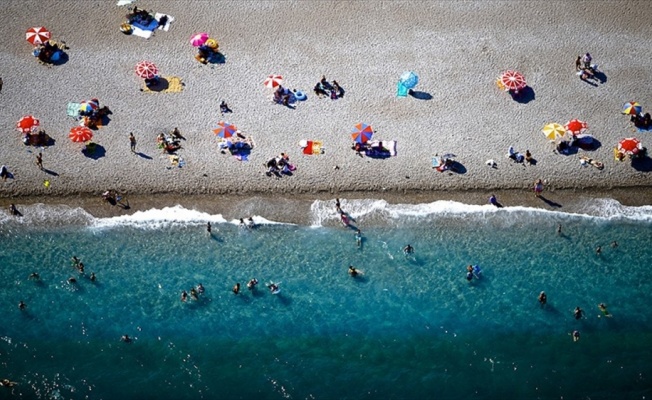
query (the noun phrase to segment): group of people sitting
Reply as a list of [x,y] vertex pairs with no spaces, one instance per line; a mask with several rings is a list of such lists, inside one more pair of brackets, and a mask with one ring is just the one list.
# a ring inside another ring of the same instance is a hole
[[92,129],[96,129],[98,125],[102,122],[103,118],[106,117],[112,113],[107,106],[99,107],[99,100],[95,98],[90,100],[90,102],[97,104],[97,108],[92,108],[91,110],[87,111],[80,109],[78,118],[80,119],[82,125],[86,126]]
[[351,148],[355,151],[357,155],[361,157],[365,156],[371,157],[388,156],[392,156],[392,150],[382,141],[368,141],[364,143],[360,143],[356,141],[353,144]]
[[275,103],[284,105],[288,106],[296,101],[296,98],[294,92],[286,88],[281,85],[280,84],[274,92],[273,99]]
[[164,154],[171,154],[180,149],[181,145],[180,139],[183,138],[176,127],[175,130],[170,134],[160,133],[157,137],[157,146],[162,150]]
[[63,50],[68,49],[67,45],[63,42],[59,42],[52,40],[48,40],[39,45],[35,47],[33,51],[33,55],[41,62],[46,64],[50,64],[55,63],[60,60]]
[[334,79],[330,84],[323,75],[322,78],[315,86],[313,90],[318,97],[328,97],[334,100],[343,97],[344,91]]
[[28,132],[24,134],[22,140],[25,145],[40,146],[45,146],[49,145],[50,138],[44,130],[40,130],[36,133],[30,133]]
[[218,146],[224,154],[224,150],[228,150],[232,155],[235,155],[249,152],[254,147],[254,143],[252,139],[248,138],[243,135],[238,131],[236,135],[224,140],[220,141]]
[[285,153],[281,153],[280,156],[269,159],[264,165],[267,169],[266,175],[270,177],[273,173],[278,176],[281,174],[291,174],[297,168],[289,162],[289,156]]
[[514,149],[511,145],[508,149],[508,154],[507,152],[506,157],[512,160],[517,163],[523,163],[524,161],[528,163],[532,163],[532,157],[531,153],[527,149],[524,155],[514,150]]
[[198,54],[195,55],[195,59],[203,64],[207,64],[213,56],[219,53],[219,45],[217,41],[213,39],[208,39],[205,44],[198,47]]
[[643,113],[639,114],[633,115],[631,117],[631,122],[633,122],[636,128],[641,129],[648,130],[652,129],[652,119],[650,113],[641,114]]

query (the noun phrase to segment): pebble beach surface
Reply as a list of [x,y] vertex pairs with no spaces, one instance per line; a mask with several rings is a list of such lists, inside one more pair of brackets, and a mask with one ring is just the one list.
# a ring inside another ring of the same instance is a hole
[[[650,148],[650,133],[636,133],[627,116],[619,114],[624,101],[637,100],[645,107],[651,105],[652,61],[639,52],[652,46],[651,2],[525,2],[323,2],[319,1],[267,2],[137,1],[136,6],[175,17],[168,32],[158,30],[149,40],[122,34],[119,28],[129,10],[110,1],[33,1],[5,1],[0,26],[0,75],[5,83],[0,94],[0,127],[5,133],[0,160],[16,177],[0,183],[1,197],[96,195],[108,189],[134,195],[165,194],[273,194],[364,192],[406,193],[448,190],[485,192],[510,189],[527,191],[538,177],[544,179],[546,190],[609,190],[616,187],[650,187],[652,176],[647,170],[613,160],[613,148],[622,137],[637,136]],[[66,135],[77,122],[66,115],[66,104],[96,97],[113,111],[110,123],[96,131],[93,140],[105,149],[103,157],[87,158]],[[548,122],[564,123],[573,118],[584,120],[600,145],[595,151],[559,156],[540,130]],[[23,36],[28,27],[43,25],[70,47],[66,64],[50,67],[38,64]],[[396,140],[398,156],[385,159],[360,158],[351,149],[350,131],[357,122],[371,123],[379,140]],[[256,142],[248,161],[240,161],[219,151],[212,127],[224,118]],[[182,77],[185,87],[181,93],[141,93],[142,82],[134,73],[135,63],[148,59],[158,65],[161,75]],[[288,87],[308,92],[308,99],[293,109],[273,104],[262,82],[270,74],[282,74]],[[34,114],[56,144],[43,150],[23,145],[14,125],[23,115]],[[226,63],[204,65],[196,62],[189,37],[203,30],[219,41]],[[178,155],[186,162],[182,168],[174,167],[156,146],[156,136],[177,126],[186,138]],[[493,83],[505,69],[517,69],[524,74],[531,89],[522,101],[515,101]],[[597,87],[581,81],[574,73],[574,58],[588,50],[606,77]],[[297,168],[294,175],[278,179],[264,175],[264,161],[285,151]],[[311,89],[323,74],[346,89],[343,99],[317,99]],[[402,71],[413,70],[420,76],[416,97],[396,98],[396,83]],[[432,155],[455,153],[464,173],[440,173],[431,168]],[[509,146],[532,153],[536,165],[516,164],[505,158]],[[298,144],[301,139],[322,140],[325,150],[323,155],[303,156]],[[605,169],[579,166],[580,154],[605,162]],[[137,155],[129,151],[129,131],[137,137]],[[234,112],[222,117],[218,107],[224,99]],[[45,172],[35,166],[35,156],[42,150]],[[497,169],[485,165],[490,158],[497,162]]]

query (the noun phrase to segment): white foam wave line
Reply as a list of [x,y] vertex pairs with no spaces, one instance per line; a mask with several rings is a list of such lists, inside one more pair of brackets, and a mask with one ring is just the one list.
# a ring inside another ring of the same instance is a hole
[[[559,219],[578,218],[607,221],[614,220],[628,220],[646,222],[652,222],[652,206],[624,206],[614,199],[595,199],[576,212],[569,212],[521,206],[498,208],[491,205],[471,205],[453,201],[441,200],[430,203],[412,204],[399,204],[391,205],[382,200],[353,200],[349,201],[341,200],[341,208],[350,215],[356,218],[379,211],[393,219],[398,219],[404,217],[425,217],[435,215],[454,217],[507,213],[514,214],[546,215],[553,216]],[[317,200],[311,205],[312,227],[322,226],[322,222],[339,220],[339,216],[334,207],[334,200],[328,201]]]

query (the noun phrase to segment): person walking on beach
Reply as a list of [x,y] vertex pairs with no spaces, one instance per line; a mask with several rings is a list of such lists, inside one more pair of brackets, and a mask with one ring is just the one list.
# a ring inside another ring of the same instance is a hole
[[40,170],[44,170],[42,157],[42,153],[40,151],[36,157],[36,164],[39,168]]
[[133,132],[130,132],[129,137],[131,152],[134,153],[135,153],[136,146],[137,142],[135,137],[133,134]]
[[533,188],[536,197],[541,197],[541,194],[543,190],[543,183],[541,179],[537,179],[537,180],[534,185],[534,190]]

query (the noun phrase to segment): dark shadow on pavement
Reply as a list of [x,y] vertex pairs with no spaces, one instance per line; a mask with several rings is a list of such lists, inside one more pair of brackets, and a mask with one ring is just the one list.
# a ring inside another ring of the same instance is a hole
[[48,169],[44,169],[43,171],[48,174],[54,176],[59,176],[59,174],[54,171]]
[[154,159],[150,156],[148,156],[148,155],[141,152],[139,152],[135,154],[142,158],[149,160],[150,160]]
[[407,93],[411,96],[416,99],[423,100],[430,100],[433,98],[431,94],[426,92],[420,91],[413,91],[411,90]]
[[526,87],[522,89],[519,93],[515,93],[511,91],[509,92],[513,100],[519,103],[526,104],[530,102],[531,101],[535,100],[535,93],[534,91],[531,87],[527,86]]
[[82,152],[86,157],[97,160],[98,159],[103,157],[106,155],[106,151],[104,147],[98,144],[95,144],[92,150],[87,147],[85,147],[82,151]]
[[553,201],[548,199],[541,195],[541,196],[538,197],[548,205],[552,207],[559,208],[563,207],[562,206],[562,205]]
[[632,167],[638,171],[644,172],[648,172],[652,171],[652,158],[646,156],[644,157],[639,157],[632,159],[631,163]]

